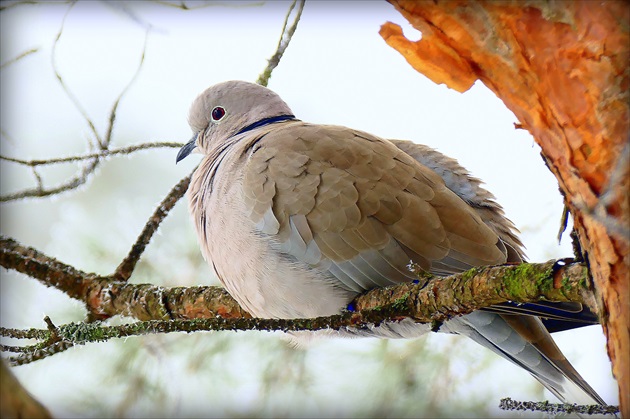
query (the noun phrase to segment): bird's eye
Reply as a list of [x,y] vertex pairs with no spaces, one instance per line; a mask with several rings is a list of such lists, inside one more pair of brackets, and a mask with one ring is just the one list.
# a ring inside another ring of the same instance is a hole
[[222,107],[218,106],[212,109],[211,116],[213,121],[218,121],[224,117],[226,113],[225,109]]

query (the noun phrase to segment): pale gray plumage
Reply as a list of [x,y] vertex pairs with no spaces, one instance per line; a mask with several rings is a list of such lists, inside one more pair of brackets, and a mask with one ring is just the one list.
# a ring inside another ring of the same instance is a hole
[[[337,314],[358,294],[370,289],[415,279],[406,267],[410,259],[434,275],[447,275],[478,266],[522,261],[524,253],[515,228],[489,192],[454,160],[430,148],[407,141],[385,140],[364,132],[338,126],[308,124],[294,118],[291,109],[271,90],[247,82],[229,81],[208,88],[192,104],[189,119],[195,137],[178,153],[178,161],[195,149],[205,156],[194,174],[188,192],[189,204],[203,254],[231,295],[251,314],[265,318],[300,318]],[[538,317],[479,312],[447,321],[440,331],[464,334],[527,370],[563,401],[586,401],[604,403],[563,357]],[[428,331],[428,326],[406,321],[364,331],[350,329],[339,333],[388,337],[412,337]]]

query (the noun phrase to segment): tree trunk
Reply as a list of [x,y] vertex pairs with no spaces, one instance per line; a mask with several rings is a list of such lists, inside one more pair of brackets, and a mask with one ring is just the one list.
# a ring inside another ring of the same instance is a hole
[[470,88],[479,79],[498,96],[520,121],[520,126],[531,133],[540,147],[549,168],[557,178],[592,273],[608,350],[619,387],[621,410],[624,417],[630,417],[630,352],[629,235],[630,205],[628,195],[630,168],[628,87],[630,82],[628,66],[630,7],[625,1],[595,2],[582,1],[521,3],[516,1],[389,1],[423,34],[419,42],[407,41],[398,25],[387,22],[379,32],[387,43],[401,53],[414,68],[436,82],[462,92]]

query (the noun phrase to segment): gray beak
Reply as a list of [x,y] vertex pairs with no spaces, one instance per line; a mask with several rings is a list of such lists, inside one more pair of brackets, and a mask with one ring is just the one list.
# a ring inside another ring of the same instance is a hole
[[179,151],[176,158],[176,164],[180,161],[187,157],[196,147],[196,141],[198,134],[195,134],[190,141],[183,146]]

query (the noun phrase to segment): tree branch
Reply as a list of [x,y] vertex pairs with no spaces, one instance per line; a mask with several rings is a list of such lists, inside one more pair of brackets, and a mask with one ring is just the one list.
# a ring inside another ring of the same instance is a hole
[[[137,78],[144,63],[149,30],[145,33],[145,40],[138,66],[129,82],[115,100],[108,118],[108,125],[104,136],[100,135],[93,122],[77,98],[67,86],[56,64],[56,49],[63,32],[66,19],[75,3],[71,3],[64,17],[59,30],[53,43],[51,58],[51,64],[55,75],[62,89],[82,116],[89,127],[96,141],[99,153],[89,160],[85,166],[74,176],[57,186],[49,188],[44,187],[40,175],[33,169],[37,183],[36,187],[22,190],[9,194],[0,196],[0,202],[12,201],[27,198],[40,198],[58,194],[78,187],[84,184],[97,168],[101,161],[101,153],[106,153],[111,143],[118,105]],[[17,159],[12,159],[4,157],[3,159],[34,167],[36,165]],[[70,161],[80,160],[73,157]]]
[[593,415],[595,414],[608,415],[616,415],[619,411],[619,407],[610,405],[603,406],[601,405],[588,405],[566,404],[559,404],[549,403],[548,401],[538,402],[524,402],[512,400],[511,398],[505,398],[500,401],[499,408],[503,410],[517,411],[518,410],[527,410],[543,412],[547,413],[555,417],[560,414],[566,414],[573,413]]
[[129,279],[135,267],[151,238],[163,220],[187,190],[192,176],[192,173],[176,184],[160,204],[144,227],[136,242],[125,259],[120,264],[113,275],[114,279],[125,281]]
[[[466,314],[478,309],[509,301],[523,303],[540,301],[573,302],[588,303],[593,294],[587,289],[588,273],[585,266],[575,263],[563,265],[550,261],[545,263],[529,263],[480,268],[475,268],[463,273],[443,278],[433,278],[423,283],[406,283],[372,290],[356,298],[352,304],[358,312],[377,308],[382,315],[381,320],[408,316],[420,322],[444,321],[451,317]],[[103,318],[119,315],[131,316],[139,320],[193,319],[220,316],[226,318],[251,318],[222,288],[209,286],[165,288],[149,284],[131,284],[108,277],[83,272],[56,260],[32,248],[23,246],[13,239],[1,236],[0,241],[0,265],[33,277],[45,285],[57,288],[71,297],[83,302],[89,311]]]
[[48,330],[20,330],[0,328],[1,335],[17,338],[36,338],[44,342],[24,348],[3,346],[1,350],[20,354],[9,361],[15,365],[27,363],[64,351],[75,345],[129,336],[155,333],[186,332],[216,330],[246,330],[287,331],[353,328],[361,328],[410,317],[417,322],[438,324],[455,316],[463,315],[482,308],[510,301],[520,303],[541,301],[574,302],[582,303],[593,298],[587,287],[588,273],[584,266],[576,263],[566,264],[550,261],[545,263],[512,265],[478,268],[445,278],[436,278],[371,290],[355,299],[349,307],[354,308],[339,315],[309,319],[263,319],[251,318],[226,291],[218,287],[181,287],[167,288],[146,284],[133,284],[79,271],[34,249],[22,246],[13,239],[2,237],[0,241],[0,266],[30,275],[46,285],[60,289],[70,296],[83,302],[91,313],[103,319],[116,315],[131,316],[142,321],[120,326],[106,326],[96,323],[84,323],[55,326],[48,320]]
[[13,58],[8,60],[1,64],[0,65],[0,69],[3,69],[13,64],[27,56],[37,52],[39,51],[39,48],[33,48],[24,52]]
[[26,166],[33,167],[66,163],[85,160],[98,159],[123,154],[121,155],[126,155],[143,150],[161,148],[180,148],[185,144],[176,142],[150,142],[114,149],[104,150],[100,152],[81,155],[56,158],[44,159],[26,160],[0,155],[0,159]]
[[267,66],[259,76],[256,83],[266,87],[273,71],[278,65],[283,55],[291,40],[299,22],[304,6],[305,2],[304,0],[300,0],[293,23],[287,30],[287,26],[289,18],[298,1],[297,0],[292,2],[287,13],[283,24],[281,36],[275,52],[269,60]]
[[161,5],[179,9],[184,10],[193,10],[210,7],[226,7],[237,8],[246,7],[261,6],[265,4],[265,1],[252,2],[247,4],[243,4],[235,3],[231,1],[220,2],[216,1],[206,1],[202,2],[196,1],[192,2],[194,5],[189,5],[186,1],[182,0],[178,2],[162,0],[153,0],[154,3]]

